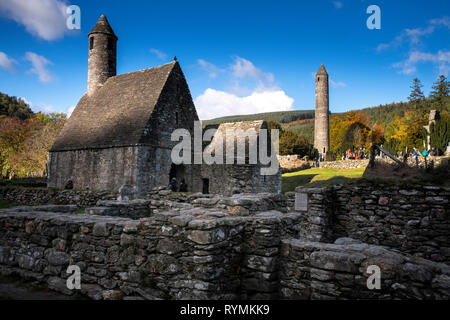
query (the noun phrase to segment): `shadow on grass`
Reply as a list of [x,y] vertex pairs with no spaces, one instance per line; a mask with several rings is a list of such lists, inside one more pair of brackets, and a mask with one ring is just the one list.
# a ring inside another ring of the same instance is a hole
[[282,193],[293,191],[295,191],[295,188],[299,186],[310,187],[322,187],[339,184],[349,184],[358,181],[361,177],[357,177],[335,176],[329,179],[318,180],[312,181],[317,174],[313,174],[309,175],[287,176],[282,178]]
[[375,165],[373,168],[367,167],[363,174],[363,178],[376,182],[384,183],[385,182],[396,183],[408,185],[412,184],[427,185],[450,186],[450,163],[448,160],[441,163],[441,164],[432,168],[418,168],[405,165],[400,165],[393,163],[388,163],[381,161],[375,161]]

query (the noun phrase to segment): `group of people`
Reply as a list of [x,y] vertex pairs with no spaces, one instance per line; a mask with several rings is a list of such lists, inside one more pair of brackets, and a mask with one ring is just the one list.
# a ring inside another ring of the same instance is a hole
[[367,157],[366,153],[364,148],[363,148],[356,152],[354,152],[350,149],[346,149],[348,150],[343,154],[341,155],[341,159],[344,160],[353,160],[366,159]]
[[[418,157],[421,155],[424,157],[431,156],[429,157],[433,157],[437,155],[437,153],[434,147],[428,150],[423,150],[421,154],[420,154],[416,148],[412,149],[414,150],[409,152],[409,157]],[[408,154],[407,152],[406,154]]]
[[172,177],[169,183],[168,187],[171,191],[176,192],[187,192],[187,185],[185,181],[185,179],[182,179],[179,188],[178,186],[176,177]]

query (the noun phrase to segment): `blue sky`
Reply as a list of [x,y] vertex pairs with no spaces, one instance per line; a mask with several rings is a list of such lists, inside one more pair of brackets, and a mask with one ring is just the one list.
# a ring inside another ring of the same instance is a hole
[[[217,116],[272,111],[314,109],[314,75],[322,62],[326,66],[330,80],[330,111],[339,112],[406,100],[413,77],[418,77],[424,85],[424,92],[428,94],[432,84],[440,74],[448,75],[450,68],[450,0],[406,1],[319,0],[315,1],[175,1],[133,1],[105,0],[93,1],[33,0],[0,0],[0,91],[24,98],[31,103],[33,111],[66,112],[74,107],[86,90],[88,34],[102,13],[106,15],[119,40],[118,47],[117,74],[126,73],[167,63],[176,55],[187,78],[200,118],[205,119]],[[65,10],[68,5],[78,5],[81,10],[81,30],[67,30]],[[369,16],[366,12],[368,5],[378,5],[381,11],[381,29],[369,30],[365,24]]]

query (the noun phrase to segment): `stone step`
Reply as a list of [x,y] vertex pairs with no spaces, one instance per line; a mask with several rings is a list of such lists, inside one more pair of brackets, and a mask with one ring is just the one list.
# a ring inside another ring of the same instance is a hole
[[112,207],[102,207],[98,206],[96,207],[92,207],[86,208],[85,213],[91,215],[95,215],[112,216],[116,216],[120,215],[120,210],[116,208]]
[[136,199],[134,200],[99,200],[96,205],[99,207],[145,207],[149,205],[151,201],[152,200],[140,199]]

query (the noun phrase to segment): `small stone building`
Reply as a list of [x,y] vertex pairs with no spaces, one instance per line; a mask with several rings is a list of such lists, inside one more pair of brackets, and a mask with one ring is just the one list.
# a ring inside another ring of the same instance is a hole
[[[270,167],[270,164],[261,164],[265,162],[260,158],[260,139],[266,139],[267,151],[263,151],[268,157],[271,155],[273,146],[269,134],[265,136],[261,136],[261,129],[267,129],[266,121],[260,120],[258,121],[249,121],[229,123],[223,123],[217,126],[210,126],[205,128],[205,131],[212,128],[216,130],[211,142],[204,147],[204,152],[216,156],[218,148],[222,148],[222,164],[204,164],[201,166],[202,190],[205,193],[216,193],[228,195],[239,193],[251,193],[272,192],[276,193],[281,191],[281,172],[276,154],[270,159],[277,170],[277,174],[261,174],[261,169]],[[226,144],[229,143],[233,148],[233,153],[231,157],[233,164],[227,164]],[[243,155],[238,155],[238,143],[243,149]],[[231,139],[227,138],[227,132],[233,132]],[[255,147],[252,151],[257,151],[252,154],[249,149]]]
[[258,165],[239,166],[233,165],[217,165],[210,167],[198,164],[173,164],[171,158],[171,150],[178,142],[171,141],[171,135],[174,130],[180,128],[186,129],[194,138],[194,122],[199,120],[187,83],[180,66],[176,60],[161,66],[120,75],[116,75],[116,44],[118,39],[103,14],[89,35],[88,78],[87,92],[80,100],[49,152],[48,175],[48,187],[64,188],[68,182],[76,189],[110,190],[117,193],[122,186],[132,190],[136,197],[144,197],[154,187],[167,186],[172,177],[176,177],[178,181],[185,180],[189,191],[231,194],[242,191],[255,192],[280,192],[281,178],[279,173],[270,179],[270,183],[264,184],[265,178],[258,173]]

